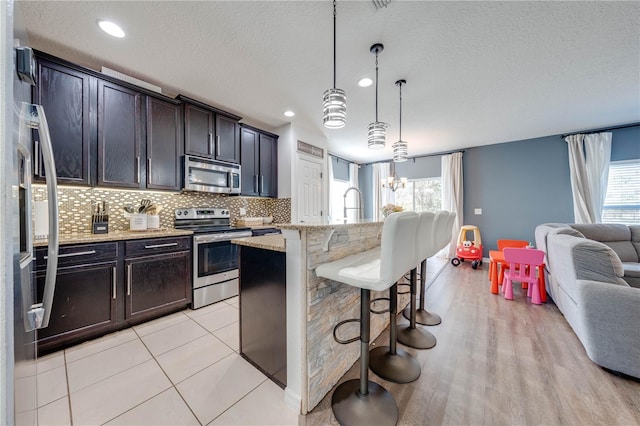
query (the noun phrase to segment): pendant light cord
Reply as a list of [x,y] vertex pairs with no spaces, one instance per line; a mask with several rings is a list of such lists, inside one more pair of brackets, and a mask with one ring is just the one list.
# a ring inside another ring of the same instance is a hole
[[375,106],[376,122],[378,122],[378,52],[377,50],[375,54],[376,60],[375,58],[376,72],[376,85],[375,92],[376,90],[375,102]]
[[336,86],[336,0],[334,0],[333,3],[333,87],[335,90]]
[[399,84],[400,102],[400,108],[399,127],[399,140],[402,141],[402,83]]

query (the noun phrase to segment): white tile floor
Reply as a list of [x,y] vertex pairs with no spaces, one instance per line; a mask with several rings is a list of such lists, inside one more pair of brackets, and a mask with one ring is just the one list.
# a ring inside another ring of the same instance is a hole
[[284,391],[238,355],[239,325],[238,298],[233,298],[195,311],[187,310],[124,330],[38,359],[38,424],[46,425],[298,425],[298,415],[284,404]]

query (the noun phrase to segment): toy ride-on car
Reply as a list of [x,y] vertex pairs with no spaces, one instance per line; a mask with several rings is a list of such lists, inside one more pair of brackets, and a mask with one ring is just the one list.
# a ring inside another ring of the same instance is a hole
[[[452,265],[457,266],[465,260],[471,260],[471,266],[474,270],[477,269],[478,265],[482,265],[482,260],[483,250],[479,228],[477,226],[469,225],[463,225],[460,230],[456,252],[456,257],[452,258],[451,261]],[[473,232],[473,240],[467,240],[467,232]]]

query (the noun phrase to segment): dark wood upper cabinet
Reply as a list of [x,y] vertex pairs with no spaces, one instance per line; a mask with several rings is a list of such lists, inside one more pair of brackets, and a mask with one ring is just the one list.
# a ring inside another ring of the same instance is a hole
[[241,194],[249,196],[259,196],[259,135],[257,131],[242,126],[240,135],[241,145]]
[[179,190],[181,186],[180,159],[183,150],[182,113],[181,106],[147,96],[146,108],[147,162],[147,180],[146,187],[152,189]]
[[97,123],[98,145],[98,185],[134,188],[144,188],[145,165],[144,163],[142,141],[142,95],[138,92],[107,81],[98,80],[98,106]]
[[240,163],[240,153],[239,130],[237,120],[220,114],[216,114],[216,124],[215,128],[216,132],[216,144],[215,151],[217,160],[235,163]]
[[277,197],[277,136],[242,124],[240,133],[241,147],[241,194],[251,196]]
[[[85,74],[48,61],[39,61],[38,68],[38,83],[33,90],[34,102],[43,106],[46,115],[50,133],[58,181],[58,183],[90,185],[90,103],[91,77]],[[44,180],[44,169],[42,165],[41,155],[40,136],[34,130],[34,172],[36,181]]]
[[185,102],[184,107],[185,139],[185,152],[186,154],[209,158],[214,158],[214,115],[212,111]]
[[259,191],[261,196],[270,197],[277,197],[277,147],[276,138],[273,136],[265,134],[259,134],[259,154],[260,174]]
[[186,154],[240,164],[240,139],[238,122],[241,118],[180,94],[177,98],[184,103],[184,153]]

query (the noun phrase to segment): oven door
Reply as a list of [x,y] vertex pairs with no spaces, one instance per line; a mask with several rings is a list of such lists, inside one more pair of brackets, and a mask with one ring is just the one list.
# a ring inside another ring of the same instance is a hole
[[231,239],[251,236],[251,231],[243,232],[210,234],[194,236],[193,274],[193,310],[198,308],[231,297],[238,295],[238,246],[231,243]]

